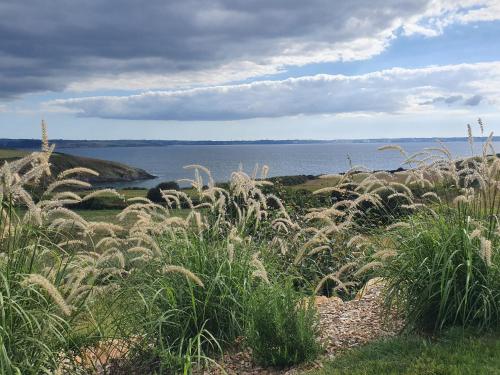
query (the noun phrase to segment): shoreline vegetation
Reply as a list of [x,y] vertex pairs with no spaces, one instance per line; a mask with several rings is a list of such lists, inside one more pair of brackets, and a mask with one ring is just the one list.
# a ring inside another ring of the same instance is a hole
[[[435,142],[439,140],[443,142],[467,142],[469,137],[462,137],[424,138],[420,137],[418,138],[385,138],[363,139],[314,140],[303,139],[281,140],[230,140],[226,141],[206,140],[101,140],[80,140],[58,139],[51,141],[56,145],[58,150],[66,148],[95,147],[134,147],[157,146],[209,145],[254,145],[305,144],[366,143],[374,143],[395,144],[417,142]],[[23,149],[32,149],[37,150],[40,146],[40,140],[36,139],[14,139],[0,138],[0,148]],[[473,142],[484,143],[488,137],[481,136],[472,138]],[[494,137],[490,140],[494,142],[500,141],[500,137]]]
[[[493,150],[491,133],[478,156],[474,154],[472,127],[468,126],[470,157],[455,161],[445,145],[410,155],[399,145],[381,146],[380,152],[399,152],[412,167],[391,172],[354,167],[340,175],[268,177],[269,167],[263,166],[252,173],[236,170],[227,183],[216,183],[208,169],[198,164],[184,167],[192,176],[189,189],[181,189],[173,182],[164,183],[154,195],[144,190],[92,189],[88,179],[99,173],[84,165],[56,171],[51,164],[55,155],[42,122],[42,151],[22,154],[15,150],[4,151],[6,160],[0,167],[0,374],[232,374],[367,374],[425,373],[460,374],[472,370],[485,374],[497,371],[500,352],[500,158]],[[485,125],[479,120],[481,135]]]

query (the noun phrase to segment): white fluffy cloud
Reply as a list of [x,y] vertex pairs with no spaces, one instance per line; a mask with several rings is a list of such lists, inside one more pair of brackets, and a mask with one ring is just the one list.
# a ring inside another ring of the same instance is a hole
[[496,105],[496,99],[500,93],[500,62],[436,66],[418,69],[407,69],[397,68],[355,76],[337,75],[320,75],[286,79],[279,81],[262,81],[245,84],[207,87],[185,90],[146,92],[137,95],[92,97],[56,100],[49,103],[48,106],[74,110],[79,116],[124,119],[132,119],[224,121],[264,117],[275,117],[320,114],[422,112],[445,106],[463,109],[467,107],[481,105]]

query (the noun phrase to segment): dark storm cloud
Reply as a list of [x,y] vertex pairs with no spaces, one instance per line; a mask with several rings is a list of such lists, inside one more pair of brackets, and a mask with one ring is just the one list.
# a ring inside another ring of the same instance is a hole
[[[70,84],[104,76],[109,77],[122,74],[174,74],[204,71],[240,61],[261,65],[300,65],[308,62],[367,58],[383,49],[393,32],[412,16],[420,14],[426,9],[428,1],[418,0],[341,1],[323,0],[215,0],[211,1],[195,0],[170,1],[160,0],[100,0],[72,1],[66,0],[20,1],[3,0],[0,4],[0,98],[12,97],[20,94],[46,90],[62,90]],[[364,45],[376,45],[371,51]]]

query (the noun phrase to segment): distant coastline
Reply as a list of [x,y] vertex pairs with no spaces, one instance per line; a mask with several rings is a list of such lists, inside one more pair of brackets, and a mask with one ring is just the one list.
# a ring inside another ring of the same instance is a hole
[[[445,142],[463,142],[468,140],[467,137],[448,137],[444,138],[434,137],[428,138],[388,138],[366,139],[315,140],[303,140],[299,139],[285,140],[242,140],[222,141],[200,140],[193,141],[185,140],[81,140],[51,139],[51,143],[55,143],[58,149],[65,148],[98,147],[136,147],[159,146],[168,146],[219,145],[270,145],[317,144],[335,144],[358,143],[398,143],[431,142],[439,140]],[[0,148],[35,149],[40,147],[40,139],[16,139],[0,138]],[[474,137],[474,141],[483,142],[488,138],[486,137]],[[493,141],[500,141],[500,137],[493,137]]]

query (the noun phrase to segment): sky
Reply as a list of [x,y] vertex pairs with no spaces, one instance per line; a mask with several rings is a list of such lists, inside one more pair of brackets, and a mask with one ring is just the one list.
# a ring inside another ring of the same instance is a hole
[[0,138],[39,138],[41,118],[47,122],[51,139],[169,139],[192,140],[317,139],[340,139],[466,136],[466,123],[475,124],[479,117],[485,121],[487,131],[500,132],[500,0],[173,0],[43,0],[0,0]]

